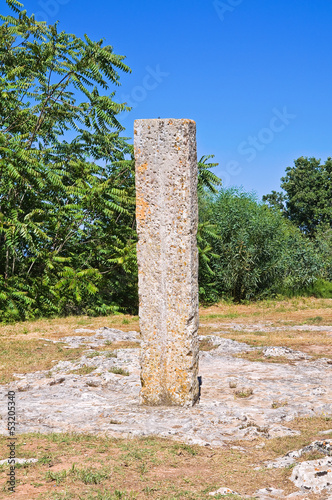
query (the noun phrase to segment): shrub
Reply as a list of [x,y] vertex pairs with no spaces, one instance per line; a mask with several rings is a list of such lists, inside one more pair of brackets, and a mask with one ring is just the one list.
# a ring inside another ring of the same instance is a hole
[[212,272],[200,271],[200,283],[201,299],[214,302],[216,297],[230,297],[236,301],[262,298],[279,294],[284,290],[295,292],[305,288],[312,286],[321,275],[323,264],[314,243],[305,238],[298,229],[278,212],[257,201],[255,195],[236,189],[221,189],[217,195],[206,195],[200,202],[200,223],[208,222],[213,230],[205,238],[210,247],[208,266]]

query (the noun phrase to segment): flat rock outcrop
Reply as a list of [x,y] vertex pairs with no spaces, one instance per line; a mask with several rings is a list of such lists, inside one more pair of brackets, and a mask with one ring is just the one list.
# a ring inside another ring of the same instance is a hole
[[[148,407],[139,405],[140,378],[139,348],[118,349],[114,358],[105,352],[99,353],[97,349],[109,342],[141,342],[137,332],[123,332],[119,330],[104,328],[92,333],[60,339],[69,347],[86,346],[86,353],[77,362],[61,361],[52,368],[51,372],[38,372],[20,376],[20,381],[10,384],[10,389],[16,389],[20,416],[17,432],[52,432],[71,431],[105,433],[118,437],[156,435],[173,438],[195,444],[218,446],[235,439],[251,439],[261,436],[267,438],[295,434],[286,424],[299,416],[332,415],[332,366],[324,359],[313,361],[303,357],[288,364],[253,362],[231,355],[255,349],[246,344],[224,339],[217,335],[203,337],[216,346],[213,350],[200,353],[200,373],[203,382],[200,402],[191,408],[161,407]],[[90,367],[92,372],[87,375],[78,375],[75,371],[83,367]],[[0,422],[0,432],[6,433],[4,417]],[[0,391],[3,398],[9,386],[1,386]],[[82,328],[79,333],[84,334]]]

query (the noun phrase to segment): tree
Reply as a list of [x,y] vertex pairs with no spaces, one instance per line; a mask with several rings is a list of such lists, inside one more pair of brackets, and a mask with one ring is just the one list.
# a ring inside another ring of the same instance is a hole
[[273,190],[270,194],[266,195],[263,196],[263,201],[268,203],[269,207],[274,209],[279,210],[284,214],[286,213],[285,204],[286,198],[284,194],[280,192]]
[[310,237],[314,237],[320,225],[328,225],[331,229],[332,225],[332,159],[330,158],[323,164],[318,160],[314,158],[307,158],[301,157],[294,162],[294,166],[286,168],[286,175],[281,178],[281,187],[286,194],[274,192],[263,197],[263,201],[267,201],[269,205],[281,209],[286,217],[301,229],[304,233]]
[[[87,299],[102,291],[105,279],[120,262],[125,267],[124,247],[132,248],[134,203],[132,162],[124,160],[130,148],[120,134],[123,129],[117,119],[117,114],[129,108],[114,101],[114,91],[108,92],[110,86],[120,85],[118,71],[129,72],[129,68],[123,62],[124,56],[115,55],[110,45],[104,46],[102,40],[95,42],[85,35],[84,40],[59,30],[57,23],[49,26],[29,16],[17,0],[6,0],[16,15],[0,16],[3,22],[0,28],[0,296],[0,308],[13,318],[24,317],[28,314],[59,313],[82,311],[87,305]],[[107,304],[112,305],[112,286],[104,294],[108,295]],[[98,297],[96,305],[105,303]]]
[[[124,130],[117,118],[118,114],[129,108],[114,101],[114,87],[120,84],[118,71],[131,71],[123,62],[124,56],[116,55],[110,45],[104,45],[102,40],[95,42],[85,35],[84,40],[59,30],[57,23],[49,26],[30,17],[17,0],[5,0],[15,15],[1,16],[0,37],[0,320],[16,320],[40,316],[78,314],[107,314],[119,310],[136,314],[138,305],[135,214],[135,175],[133,149],[120,134]],[[210,155],[199,160],[199,190],[207,189],[214,190],[220,180],[208,170],[215,165],[208,162]]]
[[215,292],[214,285],[215,287],[214,278],[215,274],[210,264],[212,258],[217,259],[218,255],[213,252],[213,248],[210,242],[220,239],[216,231],[216,226],[210,222],[210,214],[208,208],[211,195],[218,193],[218,188],[222,183],[221,179],[209,170],[219,165],[215,163],[208,162],[209,159],[214,157],[214,155],[208,155],[201,158],[198,162],[198,193],[199,219],[197,235],[198,250],[199,256],[199,291],[200,299],[204,301],[217,301],[219,296]]

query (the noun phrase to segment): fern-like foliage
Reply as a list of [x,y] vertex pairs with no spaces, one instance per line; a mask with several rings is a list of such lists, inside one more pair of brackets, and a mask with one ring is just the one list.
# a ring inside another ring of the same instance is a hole
[[[0,285],[0,319],[5,321],[61,314],[107,314],[119,310],[136,312],[138,304],[137,281],[135,210],[135,185],[133,148],[121,135],[123,128],[116,117],[129,107],[115,101],[115,88],[120,85],[120,74],[130,72],[123,56],[115,53],[112,46],[61,31],[58,24],[50,25],[35,20],[17,0],[6,0],[13,14],[0,17]],[[210,156],[204,156],[198,164],[199,172],[198,189],[214,191],[221,181],[209,170],[217,164],[209,163]],[[208,267],[210,247],[206,246],[204,235],[211,230],[210,225],[202,225],[198,237],[201,259]]]
[[[100,308],[105,301],[111,306],[118,292],[110,277],[114,277],[115,258],[127,247],[131,249],[135,238],[134,217],[134,179],[131,165],[125,160],[131,148],[120,135],[123,129],[116,116],[129,107],[114,100],[114,88],[120,84],[120,72],[130,72],[122,56],[115,54],[112,46],[104,44],[102,40],[94,42],[87,36],[83,39],[59,30],[58,24],[50,25],[36,21],[33,15],[29,16],[17,0],[6,0],[14,14],[0,17],[0,173],[0,319],[29,317],[42,314],[64,314],[83,311],[88,307],[94,309],[93,301]],[[115,269],[118,274],[127,275],[123,269]]]
[[210,158],[214,158],[214,155],[207,155],[202,157],[198,162],[198,192],[201,193],[206,189],[212,193],[218,193],[218,186],[221,186],[222,182],[220,178],[209,169],[213,168],[219,165],[216,163],[212,163],[208,161]]

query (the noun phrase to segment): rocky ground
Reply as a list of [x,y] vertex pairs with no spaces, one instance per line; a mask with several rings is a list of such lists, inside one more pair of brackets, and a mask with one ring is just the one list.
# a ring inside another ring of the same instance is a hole
[[[3,400],[8,389],[17,391],[18,432],[56,432],[69,431],[106,434],[121,437],[154,435],[173,438],[191,444],[222,446],[232,440],[243,439],[251,440],[259,437],[270,438],[291,435],[295,433],[287,424],[295,418],[319,415],[332,415],[332,363],[330,358],[311,359],[308,354],[281,347],[268,347],[262,350],[267,362],[278,356],[292,363],[254,362],[237,356],[242,353],[249,353],[256,349],[246,344],[223,338],[223,332],[216,332],[212,335],[204,336],[210,350],[200,352],[200,373],[203,382],[200,402],[194,408],[144,407],[139,406],[139,347],[118,349],[115,353],[99,353],[98,349],[111,342],[140,343],[138,332],[128,332],[107,328],[96,330],[76,330],[76,335],[60,339],[65,349],[85,345],[86,351],[79,361],[57,363],[50,372],[38,372],[25,375],[16,374],[20,380],[7,386],[1,386],[0,391]],[[294,464],[292,480],[298,489],[297,498],[305,498],[308,493],[320,493],[322,498],[332,498],[332,462],[330,440],[311,444],[323,450],[327,457],[314,461],[297,463],[301,450],[274,462],[265,464],[266,467],[284,467]],[[257,492],[257,498],[286,498],[280,490],[267,489]],[[1,408],[0,433],[6,434],[5,407]],[[297,329],[321,328],[332,332],[332,327],[303,325]],[[251,325],[246,328],[255,328],[264,331],[264,325]],[[213,493],[227,494],[226,489],[222,490]],[[232,327],[246,329],[245,325],[237,325]],[[58,342],[42,338],[46,342]]]

